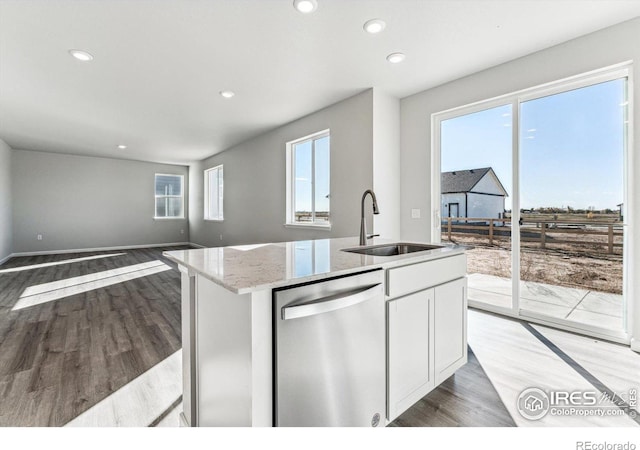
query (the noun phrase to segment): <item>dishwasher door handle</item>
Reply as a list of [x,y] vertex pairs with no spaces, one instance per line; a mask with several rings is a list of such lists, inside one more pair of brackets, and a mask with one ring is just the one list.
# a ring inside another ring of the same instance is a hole
[[367,286],[359,289],[343,292],[322,298],[316,299],[306,303],[283,307],[281,311],[282,319],[287,320],[310,316],[342,309],[374,298],[379,294],[381,283]]

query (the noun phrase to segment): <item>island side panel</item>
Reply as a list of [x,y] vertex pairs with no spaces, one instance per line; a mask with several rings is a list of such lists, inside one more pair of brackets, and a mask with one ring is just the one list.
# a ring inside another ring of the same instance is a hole
[[251,293],[252,313],[252,395],[253,411],[252,426],[265,427],[273,426],[273,363],[272,304],[272,290],[268,289]]
[[241,295],[235,294],[203,277],[198,275],[195,284],[195,317],[195,329],[191,342],[195,344],[195,364],[191,365],[197,374],[195,401],[196,426],[272,426],[272,348],[271,289]]
[[251,320],[251,294],[237,295],[197,274],[196,291],[196,326],[197,408],[198,426],[252,426],[252,357]]
[[182,317],[182,366],[183,388],[183,410],[181,420],[182,424],[188,426],[197,426],[196,401],[196,376],[195,363],[196,359],[195,350],[195,298],[196,290],[195,288],[196,278],[194,273],[189,271],[186,267],[179,265],[178,267],[181,274],[181,291],[182,303],[181,307]]

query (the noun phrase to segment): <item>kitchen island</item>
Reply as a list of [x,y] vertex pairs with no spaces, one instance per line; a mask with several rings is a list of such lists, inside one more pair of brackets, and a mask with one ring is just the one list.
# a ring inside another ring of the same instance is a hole
[[[371,420],[373,426],[383,425],[392,420],[452,374],[466,362],[466,261],[464,247],[449,245],[412,253],[383,256],[353,253],[344,250],[358,248],[358,238],[330,239],[164,252],[166,256],[177,263],[182,275],[183,408],[182,421],[185,426],[275,426],[289,423],[278,419],[278,364],[288,353],[277,351],[280,344],[276,327],[284,311],[276,311],[275,300],[278,293],[297,287],[340,284],[358,274],[366,277],[379,276],[380,282],[366,285],[355,297],[361,301],[372,297],[377,288],[380,293],[380,320],[371,321],[371,327],[377,329],[374,347],[379,347],[383,360],[382,381],[374,379],[375,396],[382,396],[384,404]],[[345,419],[336,418],[329,422],[314,422],[311,414],[307,425],[352,425]],[[388,244],[388,240],[374,239],[373,245]],[[294,411],[303,418],[308,411]],[[346,309],[357,311],[355,306]]]

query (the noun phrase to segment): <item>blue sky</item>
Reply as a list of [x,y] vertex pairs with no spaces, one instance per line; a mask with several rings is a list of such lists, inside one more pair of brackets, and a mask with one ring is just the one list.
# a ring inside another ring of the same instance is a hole
[[[620,79],[521,103],[520,148],[520,184],[522,208],[535,208],[548,206],[582,208],[593,206],[596,210],[608,208],[615,210],[617,205],[623,201],[623,170],[625,81]],[[442,122],[442,171],[460,170],[492,166],[511,197],[512,194],[511,104],[455,118]],[[506,208],[511,209],[511,199],[507,197]]]
[[[312,145],[310,140],[303,143],[295,145],[295,190],[296,188],[295,207],[296,211],[311,211],[312,187],[312,166],[311,162],[312,154]],[[315,140],[315,174],[316,182],[315,191],[316,197],[315,201],[316,211],[328,211],[330,201],[327,197],[330,193],[330,189],[329,166],[330,162],[329,157],[330,138],[328,136]]]

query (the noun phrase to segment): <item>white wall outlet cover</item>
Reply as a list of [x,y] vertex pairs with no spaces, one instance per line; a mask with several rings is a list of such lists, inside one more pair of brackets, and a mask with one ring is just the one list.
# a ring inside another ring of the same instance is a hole
[[414,219],[419,219],[421,216],[421,210],[419,209],[411,209],[411,218]]

